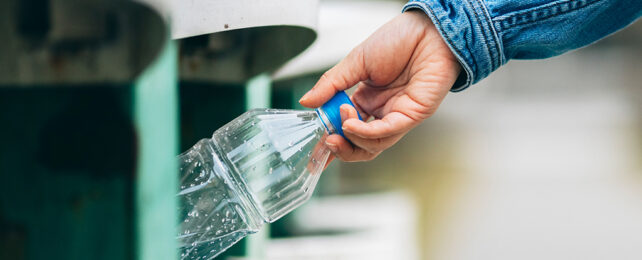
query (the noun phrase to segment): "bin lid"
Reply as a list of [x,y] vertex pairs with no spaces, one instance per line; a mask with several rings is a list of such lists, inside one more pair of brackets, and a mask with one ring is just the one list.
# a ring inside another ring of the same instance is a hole
[[316,27],[318,16],[318,0],[265,0],[261,1],[251,0],[162,0],[166,3],[161,5],[159,0],[141,0],[149,1],[158,6],[165,6],[171,26],[171,34],[174,39],[181,39],[180,64],[180,76],[182,80],[201,81],[211,81],[229,83],[242,83],[259,74],[274,71],[310,46],[316,37]]
[[317,22],[318,0],[271,0],[267,1],[245,0],[193,0],[189,1],[181,0],[164,0],[169,1],[168,5],[171,22],[172,38],[177,39],[200,35],[246,28],[281,25],[297,26],[312,29],[316,27]]

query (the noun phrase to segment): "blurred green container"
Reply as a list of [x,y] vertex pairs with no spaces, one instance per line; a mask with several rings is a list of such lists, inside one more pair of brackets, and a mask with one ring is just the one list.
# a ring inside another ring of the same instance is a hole
[[3,1],[0,5],[0,33],[5,36],[0,44],[0,167],[0,259],[176,259],[174,238],[175,216],[176,164],[174,159],[178,149],[178,136],[176,47],[168,40],[167,27],[158,14],[143,6],[130,2],[117,1],[57,2],[28,0],[24,1]]

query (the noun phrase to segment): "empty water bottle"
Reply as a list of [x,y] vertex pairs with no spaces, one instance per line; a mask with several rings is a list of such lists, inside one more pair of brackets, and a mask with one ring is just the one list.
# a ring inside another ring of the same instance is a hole
[[314,111],[281,110],[273,109],[256,109],[247,112],[215,131],[211,139],[203,139],[183,154],[179,155],[180,169],[179,215],[181,220],[178,237],[180,247],[181,259],[211,259],[247,235],[258,231],[264,224],[277,220],[309,199],[331,152],[324,145],[324,139],[330,134],[342,134],[339,107],[343,104],[352,104],[345,92],[339,92],[328,102]]

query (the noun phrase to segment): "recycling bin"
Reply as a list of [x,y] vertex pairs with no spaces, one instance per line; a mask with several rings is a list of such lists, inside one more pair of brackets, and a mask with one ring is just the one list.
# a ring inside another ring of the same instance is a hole
[[127,1],[97,1],[71,2],[65,1],[15,0],[0,2],[0,32],[3,36],[0,49],[0,259],[176,259],[175,232],[176,157],[178,145],[178,127],[176,47],[169,39],[168,25],[155,10],[145,5]]

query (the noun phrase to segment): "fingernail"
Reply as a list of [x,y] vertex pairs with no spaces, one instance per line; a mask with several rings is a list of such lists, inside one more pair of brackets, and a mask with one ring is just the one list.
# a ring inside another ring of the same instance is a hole
[[347,130],[346,124],[345,124],[347,120],[346,120],[342,122],[342,126],[341,127],[344,132]]
[[327,142],[325,143],[328,148],[333,152],[336,152],[337,150],[337,146],[335,144],[327,143]]
[[306,99],[307,101],[307,94],[306,94],[301,98],[300,99],[298,102],[300,103],[305,101]]
[[348,119],[348,114],[346,110],[343,106],[341,107],[340,108],[340,114],[342,121],[346,121],[344,120]]
[[310,94],[313,90],[314,89],[310,89],[309,91],[305,93],[299,101],[299,103],[306,101],[309,99],[311,94]]

